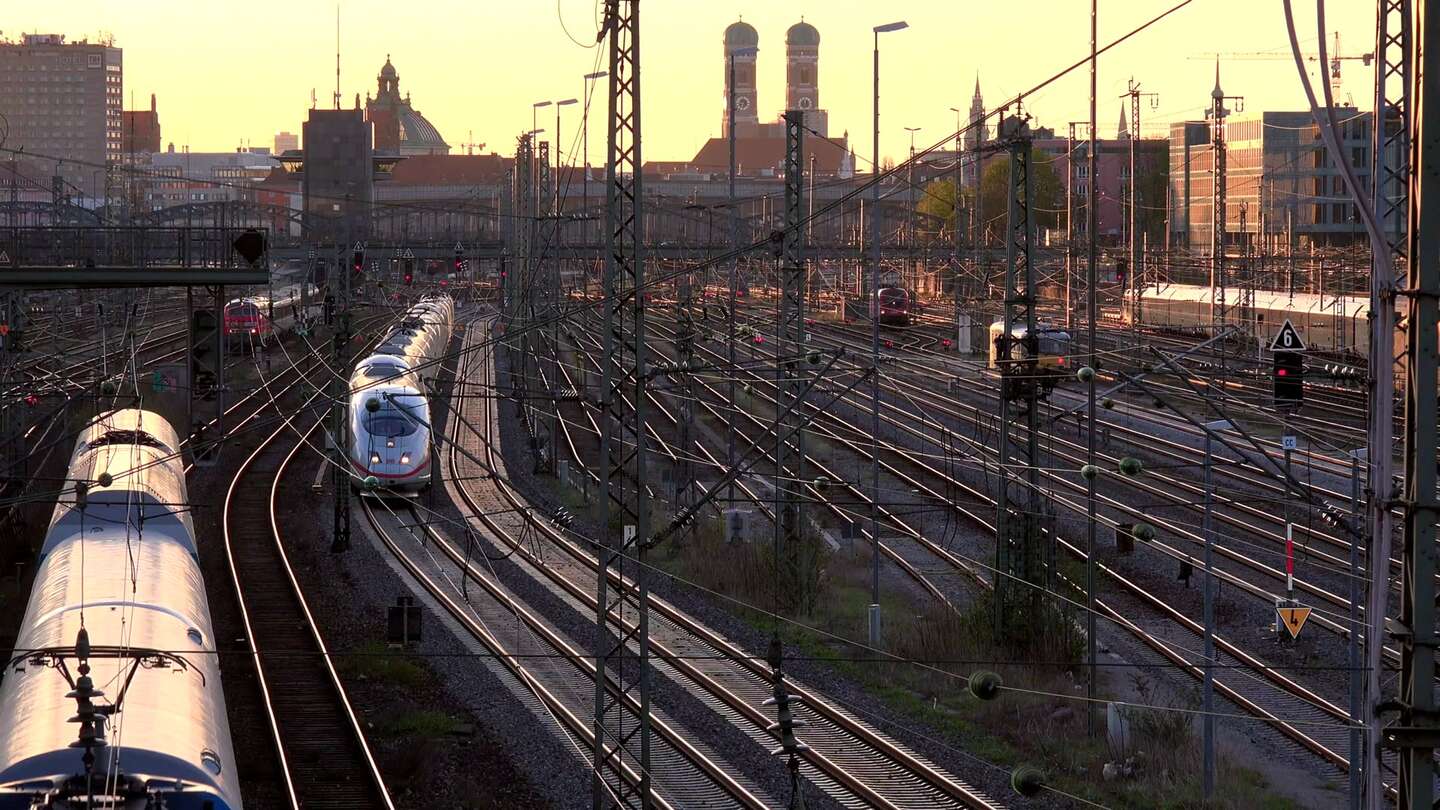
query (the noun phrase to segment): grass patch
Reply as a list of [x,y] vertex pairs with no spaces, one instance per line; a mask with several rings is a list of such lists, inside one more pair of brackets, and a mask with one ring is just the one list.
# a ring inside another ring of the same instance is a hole
[[395,715],[379,722],[376,727],[385,734],[434,738],[443,737],[460,732],[464,728],[464,724],[443,712],[428,710],[416,710]]
[[409,661],[380,642],[368,642],[352,654],[340,658],[339,669],[344,676],[378,681],[405,687],[418,687],[423,685],[426,673],[420,666]]

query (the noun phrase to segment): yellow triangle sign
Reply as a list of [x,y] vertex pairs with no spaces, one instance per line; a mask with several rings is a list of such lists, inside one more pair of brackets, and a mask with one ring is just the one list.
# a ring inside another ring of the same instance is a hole
[[1296,605],[1276,607],[1281,622],[1290,633],[1292,638],[1296,638],[1306,622],[1311,612],[1311,608]]

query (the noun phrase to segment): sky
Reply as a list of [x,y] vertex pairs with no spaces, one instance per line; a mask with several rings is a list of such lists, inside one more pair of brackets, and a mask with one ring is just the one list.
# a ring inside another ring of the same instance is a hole
[[[881,35],[881,159],[903,157],[910,145],[905,127],[918,127],[916,147],[930,146],[956,131],[954,107],[968,110],[977,76],[988,108],[1028,90],[1089,53],[1089,4],[1083,0],[1009,0],[1001,3],[901,0],[881,4],[865,0],[645,0],[641,7],[643,157],[647,160],[687,160],[719,130],[723,106],[723,29],[741,16],[759,31],[759,107],[763,121],[777,117],[784,103],[784,30],[803,17],[820,31],[819,105],[829,110],[831,135],[849,131],[865,171],[871,154],[872,26],[904,19],[909,29]],[[314,94],[323,108],[331,106],[335,85],[336,3],[330,0],[250,0],[238,4],[209,0],[27,0],[6,5],[0,28],[11,39],[24,32],[65,33],[71,40],[108,32],[124,50],[126,107],[144,108],[156,93],[164,142],[202,152],[228,150],[241,145],[270,146],[277,130],[299,131]],[[607,67],[605,50],[594,46],[600,0],[340,0],[341,106],[375,89],[375,77],[389,54],[400,75],[400,88],[460,154],[468,143],[510,155],[517,135],[531,127],[532,102],[583,96],[583,74]],[[1113,138],[1129,79],[1159,97],[1143,105],[1143,134],[1160,136],[1169,122],[1201,117],[1214,82],[1214,53],[1220,51],[1224,92],[1244,97],[1244,112],[1305,108],[1279,0],[1191,0],[1190,4],[1100,58],[1098,93],[1099,133]],[[1088,120],[1088,68],[1080,68],[1025,101],[1035,122],[1065,133],[1067,122]],[[1340,33],[1342,54],[1358,56],[1374,49],[1375,9],[1367,0],[1328,0],[1327,30]],[[1100,44],[1123,35],[1181,0],[1099,0]],[[1370,108],[1374,70],[1357,59],[1343,62],[1342,99]],[[604,162],[604,81],[596,87],[591,117],[590,160]],[[1317,42],[1314,3],[1295,0],[1301,47],[1313,54]],[[563,108],[562,151],[572,161],[582,105]],[[554,131],[554,109],[540,111],[540,126]],[[1325,76],[1312,61],[1311,75]]]

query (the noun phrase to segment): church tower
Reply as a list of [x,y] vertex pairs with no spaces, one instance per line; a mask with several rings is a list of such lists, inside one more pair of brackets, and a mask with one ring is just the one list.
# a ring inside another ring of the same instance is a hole
[[806,114],[806,126],[823,136],[828,136],[828,116],[818,103],[818,51],[820,36],[817,29],[803,20],[787,29],[786,42],[787,72],[786,99],[786,110],[803,110]]
[[[738,138],[755,131],[758,125],[758,118],[756,74],[756,52],[751,52],[734,56],[735,94],[735,117]],[[730,64],[731,55],[734,50],[744,48],[758,48],[758,34],[752,26],[742,20],[729,25],[725,30],[722,67],[724,78],[725,95],[722,104],[722,136],[729,137]]]
[[372,100],[367,98],[366,105],[367,118],[374,126],[374,148],[378,150],[399,153],[401,135],[398,110],[402,102],[398,90],[398,74],[387,53],[387,58],[377,78],[377,97]]
[[[965,150],[974,157],[982,146],[988,142],[987,127],[984,123],[986,112],[977,75],[970,111],[970,127],[964,135]],[[977,157],[965,166],[963,184],[970,186],[977,185],[979,177],[979,165]]]

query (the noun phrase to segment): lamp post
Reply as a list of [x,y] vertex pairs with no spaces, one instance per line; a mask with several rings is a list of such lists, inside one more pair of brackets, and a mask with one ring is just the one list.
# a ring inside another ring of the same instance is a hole
[[537,114],[540,108],[552,106],[552,101],[547,100],[532,103],[532,169],[530,173],[531,199],[536,201],[536,211],[540,211],[538,198],[539,182],[539,172],[533,169],[533,160],[538,157],[538,145],[533,136],[543,132],[538,126]]
[[553,212],[558,216],[560,212],[560,176],[559,169],[563,164],[561,156],[561,107],[575,104],[579,101],[576,97],[554,102],[556,123],[555,132],[555,139],[554,160],[556,168],[554,186],[555,195],[553,208]]
[[872,339],[872,371],[871,384],[872,414],[872,499],[870,511],[870,528],[875,549],[872,555],[872,602],[869,609],[869,642],[872,647],[880,646],[880,599],[879,470],[879,434],[880,390],[878,369],[880,344],[878,314],[878,301],[880,258],[879,243],[881,222],[880,201],[879,100],[880,78],[879,34],[907,29],[909,23],[898,21],[874,27],[873,70],[873,115],[872,170],[873,174],[870,246],[870,264],[869,305]]
[[608,76],[608,71],[600,71],[584,75],[582,83],[585,102],[582,113],[582,166],[583,170],[582,211],[588,211],[588,180],[589,176],[588,129],[588,114],[592,95],[591,82]]
[[960,282],[961,270],[960,263],[959,220],[960,212],[962,169],[961,171],[962,123],[962,110],[952,107],[948,109],[956,114],[955,147],[954,151],[952,213],[954,220],[952,235],[952,258],[953,270],[952,291],[957,329],[957,342],[961,311]]
[[909,157],[907,165],[907,185],[909,189],[909,214],[908,219],[909,245],[913,247],[916,241],[915,224],[915,184],[914,180],[915,134],[922,129],[918,127],[904,127],[910,136]]

